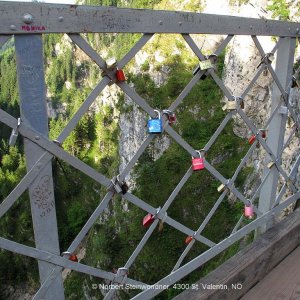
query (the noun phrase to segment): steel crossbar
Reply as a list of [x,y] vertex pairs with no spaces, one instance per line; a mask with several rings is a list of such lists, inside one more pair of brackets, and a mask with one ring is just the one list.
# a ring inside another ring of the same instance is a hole
[[[282,47],[298,36],[300,25],[295,23],[179,12],[154,11],[96,7],[17,3],[8,3],[0,2],[0,12],[2,12],[2,22],[0,26],[0,48],[11,38],[12,34],[22,37],[26,35],[30,38],[35,34],[66,32],[74,44],[78,47],[98,66],[102,73],[101,79],[71,118],[55,141],[50,140],[23,121],[19,124],[17,119],[0,109],[0,121],[12,129],[17,129],[18,133],[41,152],[24,177],[8,196],[0,204],[0,219],[12,207],[20,197],[38,178],[53,157],[57,157],[107,188],[107,192],[66,251],[74,253],[79,245],[103,212],[108,208],[110,202],[117,192],[111,180],[64,150],[62,146],[64,142],[104,89],[111,84],[116,84],[137,106],[141,108],[151,117],[155,117],[155,108],[151,107],[127,82],[117,82],[114,68],[108,68],[107,63],[80,34],[84,32],[142,33],[141,37],[115,66],[120,69],[124,68],[151,39],[155,33],[180,33],[189,48],[201,62],[208,59],[200,50],[190,35],[196,33],[227,34],[213,54],[217,59],[236,35],[250,35],[263,60],[240,97],[232,94],[215,71],[214,67],[197,71],[186,86],[167,109],[174,112],[198,83],[200,87],[204,77],[209,75],[228,100],[236,102],[236,108],[227,112],[224,118],[209,140],[200,149],[205,153],[209,152],[233,116],[239,116],[255,136],[255,140],[237,167],[231,178],[226,178],[205,158],[205,168],[213,178],[223,184],[224,188],[207,215],[197,229],[193,230],[168,216],[167,212],[181,190],[193,174],[190,166],[162,207],[154,207],[130,192],[124,193],[121,197],[144,211],[153,215],[154,220],[125,264],[121,269],[129,271],[159,223],[165,223],[186,235],[192,237],[191,242],[186,246],[169,275],[151,286],[130,278],[126,275],[115,274],[68,260],[66,256],[39,249],[26,246],[0,237],[0,248],[31,257],[53,266],[33,299],[38,300],[50,295],[54,280],[60,275],[62,270],[66,268],[107,280],[116,284],[143,285],[146,289],[132,299],[150,299],[164,290],[163,285],[169,286],[178,281],[252,231],[268,224],[273,217],[300,198],[295,179],[300,163],[299,155],[288,174],[282,167],[282,153],[300,128],[299,117],[289,102],[289,93],[293,79],[290,73],[283,74],[286,84],[273,68],[266,55],[282,55]],[[263,128],[266,130],[275,122],[280,111],[285,108],[295,124],[279,152],[276,152],[262,136],[254,121],[250,119],[239,105],[249,93],[266,67],[282,97],[274,106]],[[275,190],[276,199],[268,211],[260,211],[254,202],[261,191],[268,183],[272,168],[266,169],[259,185],[249,199],[233,185],[238,176],[248,162],[259,144],[266,153],[266,162],[272,160],[277,173],[282,177],[282,185],[279,191]],[[222,203],[229,192],[246,205],[251,203],[257,216],[251,223],[240,228],[244,217],[243,214],[227,238],[217,243],[201,234]],[[120,182],[124,180],[150,144],[157,136],[149,132],[145,139],[121,173],[116,176]],[[199,149],[195,149],[163,118],[163,131],[192,156],[197,158]],[[257,37],[261,35],[280,37],[270,53],[266,54]],[[182,266],[183,261],[196,242],[206,245],[209,249]],[[106,300],[111,299],[117,290],[111,289],[105,296]],[[34,25],[23,25],[28,18],[34,20]],[[289,190],[293,195],[285,199],[285,194]],[[15,18],[16,14],[23,15],[23,19]],[[300,72],[300,67],[294,74],[296,78]],[[162,288],[153,288],[159,284]],[[62,294],[59,299],[65,299]],[[290,64],[287,69],[292,69]]]

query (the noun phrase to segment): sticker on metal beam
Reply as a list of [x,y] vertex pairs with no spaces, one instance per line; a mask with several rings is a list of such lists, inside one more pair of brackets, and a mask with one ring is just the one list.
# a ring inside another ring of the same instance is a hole
[[288,108],[285,106],[280,106],[278,110],[278,113],[284,115],[286,115],[288,112]]

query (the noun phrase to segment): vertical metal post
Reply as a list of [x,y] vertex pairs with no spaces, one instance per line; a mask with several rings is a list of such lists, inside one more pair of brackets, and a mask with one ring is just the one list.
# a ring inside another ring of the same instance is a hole
[[[281,84],[284,89],[287,89],[288,84],[292,77],[294,56],[296,43],[296,39],[294,38],[284,37],[286,38],[281,38],[281,43],[277,53],[276,66],[275,71]],[[284,109],[279,111],[270,123],[267,141],[268,145],[279,161],[281,163],[284,138],[287,116]],[[270,210],[275,201],[279,177],[279,173],[275,165],[270,169],[270,173],[260,193],[259,205],[258,207],[261,212],[264,213]],[[272,92],[271,115],[281,101],[281,92],[274,81],[272,88]],[[257,232],[258,234],[263,232],[272,225],[272,219],[268,224],[262,227]],[[269,169],[267,167],[264,171],[264,176]]]
[[[41,35],[16,35],[15,40],[18,81],[20,98],[21,116],[22,121],[33,128],[44,136],[48,137],[48,121],[46,103],[46,93],[44,73],[44,67],[42,37]],[[32,218],[35,238],[36,248],[48,251],[60,255],[54,195],[51,161],[43,169],[38,177],[29,188]],[[36,161],[44,152],[41,148],[29,140],[24,138],[24,143],[27,168],[28,170],[32,168]],[[52,287],[45,295],[45,299],[63,300],[64,296],[63,283],[61,274],[54,279]],[[42,284],[45,281],[55,266],[46,262],[38,261],[40,280]],[[34,137],[38,140],[39,136]]]

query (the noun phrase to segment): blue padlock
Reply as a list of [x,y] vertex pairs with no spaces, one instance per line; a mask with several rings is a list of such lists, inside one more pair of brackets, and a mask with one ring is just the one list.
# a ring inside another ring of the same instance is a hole
[[157,113],[158,117],[159,118],[152,119],[151,117],[148,121],[148,132],[151,133],[161,133],[162,131],[162,121],[160,113],[158,110],[153,110]]

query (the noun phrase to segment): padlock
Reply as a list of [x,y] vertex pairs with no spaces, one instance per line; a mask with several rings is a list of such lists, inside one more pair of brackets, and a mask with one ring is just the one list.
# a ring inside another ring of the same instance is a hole
[[177,119],[176,120],[176,116],[175,113],[169,110],[163,110],[163,114],[166,114],[168,119],[168,123],[170,126],[175,123]]
[[299,84],[295,76],[294,77],[293,75],[292,80],[291,88],[295,88],[299,87]]
[[275,163],[276,162],[272,161],[267,164],[267,168],[271,169],[275,164]]
[[117,68],[116,73],[117,82],[124,82],[126,79],[124,73],[122,69],[118,69]]
[[217,189],[218,192],[220,193],[224,191],[225,189],[225,185],[223,184],[221,184]]
[[74,262],[78,262],[78,259],[76,255],[75,254],[71,254],[69,258],[69,260],[73,261]]
[[9,139],[9,146],[15,146],[18,136],[18,131],[19,130],[13,129]]
[[200,151],[196,151],[198,154],[199,152],[199,157],[194,158],[193,156],[192,159],[192,170],[194,171],[201,170],[205,168],[204,162],[204,158],[202,156]]
[[173,113],[169,115],[168,120],[169,125],[171,125],[175,123],[177,119],[175,113]]
[[234,100],[230,100],[232,101],[227,101],[226,103],[222,108],[223,111],[228,110],[236,110],[237,108],[237,102]]
[[185,244],[188,245],[193,239],[193,237],[191,236],[187,236],[185,240]]
[[243,109],[245,108],[244,100],[240,100],[240,108]]
[[12,130],[12,132],[10,136],[9,142],[9,146],[15,146],[17,139],[19,134],[18,129],[21,124],[21,118],[18,118],[17,125],[17,127],[16,128]]
[[150,118],[148,121],[148,132],[151,133],[161,133],[162,131],[162,120],[160,114],[161,113],[157,110],[153,110],[158,114],[158,118],[154,119]]
[[113,58],[108,59],[106,62],[107,69],[111,69],[115,68],[117,64],[117,60],[113,57]]
[[234,100],[230,100],[232,101],[227,101],[227,109],[229,110],[233,110],[237,109],[237,102]]
[[266,54],[266,55],[268,62],[268,63],[272,63],[274,61],[275,57],[273,53],[271,52],[269,53]]
[[245,204],[244,211],[244,216],[247,218],[252,219],[254,216],[254,212],[252,203],[249,200],[247,204]]
[[154,221],[154,219],[155,219],[153,215],[149,213],[149,214],[146,215],[143,219],[143,226],[144,228],[148,228]]
[[209,69],[213,67],[212,61],[209,59],[201,61],[199,63],[200,70],[205,70]]
[[122,191],[122,187],[120,186],[119,177],[120,176],[115,176],[111,181],[110,190],[111,188],[114,192],[119,193],[123,192]]
[[73,253],[67,251],[62,253],[63,256],[67,255],[69,260],[73,261],[74,262],[78,262],[78,260],[77,256]]
[[256,139],[256,137],[253,133],[253,136],[252,134],[248,141],[251,146],[255,141]]
[[121,191],[124,196],[127,192],[128,192],[129,188],[126,182],[124,181],[121,186]]
[[261,136],[264,140],[266,137],[266,130],[262,129],[261,130],[260,128]]

